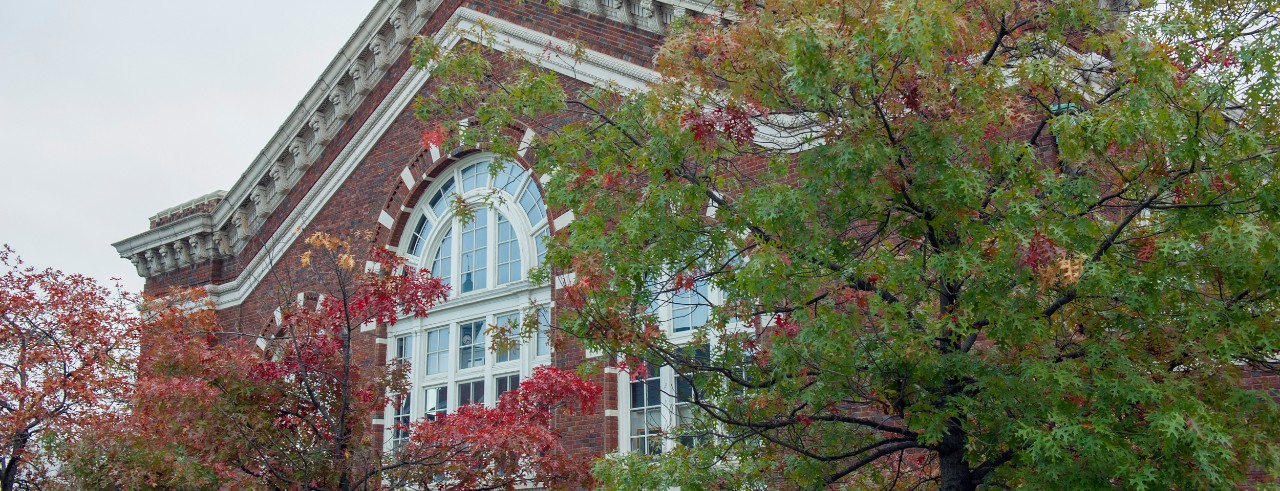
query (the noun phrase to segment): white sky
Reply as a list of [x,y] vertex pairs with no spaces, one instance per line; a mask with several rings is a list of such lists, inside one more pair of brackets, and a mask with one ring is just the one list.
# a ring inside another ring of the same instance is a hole
[[110,244],[146,230],[150,215],[217,189],[229,189],[260,151],[374,5],[375,0],[127,0],[93,1],[0,0],[0,243],[8,243],[31,265],[85,274],[110,285],[109,278],[120,278],[126,288],[138,292],[143,284],[129,261],[119,258]]

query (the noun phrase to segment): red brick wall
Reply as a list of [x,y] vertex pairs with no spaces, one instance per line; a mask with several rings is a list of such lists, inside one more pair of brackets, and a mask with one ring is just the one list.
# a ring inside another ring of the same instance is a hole
[[[643,66],[650,66],[652,58],[661,42],[661,36],[568,8],[554,9],[543,2],[470,1],[446,0],[435,12],[420,32],[423,36],[435,33],[451,18],[458,7],[462,6],[567,40],[579,40],[593,50]],[[234,256],[154,276],[147,280],[145,290],[149,294],[161,294],[171,288],[225,283],[236,278],[276,231],[287,216],[308,193],[320,177],[390,91],[401,76],[413,67],[410,54],[406,49],[397,59],[336,134],[317,160],[251,237],[245,247]],[[421,148],[418,137],[425,126],[411,115],[410,108],[405,108],[390,130],[382,137],[352,178],[364,181],[360,197],[352,196],[347,185],[339,194],[346,205],[362,206],[359,211],[368,212],[382,204],[402,168],[411,162]],[[339,225],[327,214],[328,208],[316,219],[344,229],[354,224],[361,228],[371,228],[377,225],[377,213],[345,213],[347,220]],[[495,69],[501,69],[505,61],[494,57]],[[429,95],[432,90],[429,82],[422,94]],[[370,208],[364,201],[376,202]]]
[[[422,182],[414,189],[406,189],[399,176],[402,169],[412,164],[415,176],[434,175],[454,161],[449,157],[433,163],[426,155],[418,137],[426,125],[418,120],[409,108],[402,108],[395,120],[340,189],[300,234],[305,237],[316,231],[343,233],[358,229],[377,232],[376,245],[395,244],[407,218],[398,211],[401,205],[412,206],[422,193]],[[564,39],[579,40],[592,50],[647,67],[661,42],[660,36],[566,8],[554,9],[540,1],[445,0],[421,32],[427,35],[440,29],[460,5]],[[226,282],[235,278],[258,252],[357,132],[397,81],[412,65],[407,51],[397,59],[387,73],[345,123],[306,175],[297,183],[239,254],[232,258],[197,265],[148,279],[147,292],[155,294],[176,286],[193,286]],[[292,270],[302,245],[299,240],[282,256],[283,263],[264,279],[242,304],[219,312],[225,324],[251,332],[270,326],[274,309],[285,296],[273,293],[323,289]],[[598,375],[605,395],[593,415],[556,417],[555,424],[564,433],[566,444],[574,451],[599,453],[617,448],[617,417],[605,417],[605,410],[618,408],[616,376],[607,373]],[[561,341],[553,361],[556,366],[573,368],[584,360],[584,352],[577,342]],[[1052,163],[1057,157],[1051,133],[1045,127],[1034,141],[1038,156]],[[1245,387],[1270,390],[1275,397],[1280,378],[1272,374],[1245,377]],[[1030,119],[1018,125],[1012,136],[1029,141],[1041,124],[1038,119]],[[385,209],[398,218],[396,229],[389,231],[377,223],[378,214]],[[492,52],[489,58],[498,72],[511,62]],[[433,79],[418,91],[428,97],[437,89]],[[373,344],[378,359],[385,355],[386,345]],[[440,117],[460,119],[468,114],[441,115]]]
[[[408,215],[399,213],[401,205],[413,206],[427,184],[421,183],[414,189],[406,189],[399,173],[410,164],[416,176],[437,174],[457,159],[447,157],[432,163],[418,136],[426,126],[406,106],[331,199],[301,232],[302,237],[321,231],[343,234],[358,229],[378,233],[374,243],[379,246],[396,242]],[[412,69],[408,51],[401,55],[334,137],[323,153],[236,256],[153,277],[147,281],[147,292],[157,294],[172,287],[193,286],[232,281],[259,251],[335,159],[406,71]],[[445,1],[422,31],[425,35],[437,31],[460,5],[529,27],[562,39],[577,39],[596,51],[641,65],[649,65],[662,38],[597,16],[590,16],[568,9],[555,10],[540,2],[511,3],[498,1]],[[324,287],[297,271],[295,260],[306,245],[296,241],[242,304],[219,311],[225,325],[255,334],[272,328],[274,309],[300,291],[324,291]],[[563,433],[567,447],[576,452],[598,454],[617,448],[617,419],[603,416],[606,408],[617,408],[617,386],[614,374],[599,374],[598,379],[605,388],[604,397],[594,414],[558,417],[554,423]],[[572,341],[559,342],[553,364],[563,367],[575,367],[585,359],[581,346]],[[378,215],[385,209],[399,217],[395,230],[389,231],[377,222]],[[488,56],[498,72],[513,62],[494,52]],[[418,92],[428,97],[438,88],[431,79]],[[386,345],[371,343],[377,360],[385,355]],[[470,114],[440,115],[441,118],[462,119]]]

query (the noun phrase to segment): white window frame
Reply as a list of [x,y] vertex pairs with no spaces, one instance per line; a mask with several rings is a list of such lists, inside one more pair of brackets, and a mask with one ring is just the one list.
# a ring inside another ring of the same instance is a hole
[[[441,328],[427,329],[422,331],[423,343],[425,344],[423,357],[423,369],[424,375],[435,375],[448,373],[450,364],[454,361],[450,356],[452,339],[451,334],[451,330],[447,328]],[[439,349],[433,351],[431,341],[433,337],[442,340],[442,344]],[[435,371],[431,370],[432,356],[436,356],[437,364],[439,368]]]
[[[433,179],[414,212],[410,216],[400,241],[406,249],[404,253],[412,265],[431,269],[444,236],[452,232],[448,250],[449,270],[445,279],[452,287],[449,298],[455,298],[473,295],[486,290],[518,287],[527,281],[527,271],[540,265],[543,259],[541,252],[546,245],[540,245],[550,226],[545,205],[541,200],[541,191],[530,170],[517,171],[518,177],[502,189],[495,188],[496,178],[488,174],[487,165],[494,160],[492,154],[478,154],[464,158]],[[452,206],[430,206],[430,201],[449,183],[452,190],[441,197],[441,202],[450,202],[457,193],[471,206],[475,214],[485,213],[485,257],[484,286],[462,293],[462,245],[463,225]],[[515,232],[519,262],[518,275],[506,283],[499,284],[499,235],[498,214],[502,215]],[[462,171],[474,165],[481,165],[484,184],[477,188],[463,191]],[[409,255],[408,247],[423,217],[427,219],[426,234],[416,240],[424,243],[418,256]],[[532,187],[539,199],[535,201],[539,216],[532,220],[520,199]],[[516,169],[522,169],[518,163],[510,163]]]
[[[629,453],[637,450],[632,446],[631,404],[630,397],[632,374],[624,369],[617,372],[618,399],[618,453]],[[668,292],[656,296],[651,312],[658,317],[660,326],[667,339],[676,344],[687,345],[693,342],[695,333],[699,330],[697,326],[676,333],[673,315],[678,307],[673,305],[673,299],[680,293]],[[664,429],[673,428],[679,421],[678,407],[681,403],[677,399],[676,380],[677,376],[673,367],[667,366],[657,367],[661,397],[661,424]],[[706,284],[706,298],[709,305],[723,305],[723,295],[714,285]],[[661,442],[663,453],[671,451],[680,443],[676,436],[664,433]],[[713,354],[718,348],[718,339],[713,335],[707,342],[708,348]]]
[[[499,363],[492,336],[486,331],[483,347],[485,351],[484,363],[464,369],[460,368],[460,325],[476,320],[483,320],[486,326],[496,325],[505,315],[517,312],[523,317],[551,306],[550,285],[530,283],[527,277],[527,268],[537,265],[537,237],[550,227],[545,216],[532,225],[517,200],[523,190],[537,184],[528,171],[523,171],[509,186],[516,192],[513,196],[502,190],[491,207],[477,201],[493,192],[490,186],[465,192],[463,198],[475,204],[477,213],[489,213],[486,273],[486,286],[464,294],[454,290],[446,301],[433,308],[428,317],[404,317],[388,329],[387,337],[392,343],[399,337],[413,334],[415,365],[411,370],[410,416],[415,421],[426,416],[428,389],[442,388],[446,390],[446,412],[457,411],[460,394],[457,384],[483,380],[485,405],[492,407],[497,401],[497,378],[518,375],[521,381],[527,380],[535,367],[550,364],[554,350],[550,346],[540,355],[538,333],[518,341],[520,357]],[[453,229],[450,247],[450,285],[459,289],[461,230],[451,207],[442,207],[444,213],[438,217],[429,207],[430,199],[425,197],[408,220],[414,230],[421,217],[426,216],[430,226],[419,256],[407,256],[408,250],[401,251],[412,266],[431,267],[443,236]],[[502,212],[517,234],[522,271],[518,279],[502,285],[497,285],[497,223],[496,212]],[[423,196],[432,197],[450,178],[454,179],[454,191],[461,190],[460,171],[476,163],[489,161],[493,156],[482,154],[463,159],[434,180]],[[428,333],[438,331],[446,333],[444,370],[437,373],[427,373],[425,361],[428,355]],[[400,243],[407,244],[412,230],[407,230]],[[389,448],[392,434],[389,426],[385,437]],[[491,187],[495,181],[485,170],[486,181]],[[393,343],[388,352],[388,361],[395,356]],[[396,408],[387,408],[392,415]]]
[[[416,420],[426,414],[427,405],[426,390],[438,387],[447,387],[447,412],[456,411],[460,401],[458,384],[483,380],[485,384],[485,405],[493,407],[497,400],[497,378],[518,374],[521,381],[526,380],[537,366],[550,365],[553,348],[543,355],[537,355],[537,334],[517,340],[521,356],[510,361],[498,362],[493,336],[486,334],[482,347],[485,351],[484,364],[461,369],[461,347],[459,342],[462,325],[484,320],[486,330],[514,312],[519,312],[522,319],[531,312],[527,307],[531,301],[543,308],[549,307],[550,289],[545,287],[530,292],[502,297],[484,302],[473,302],[438,311],[425,318],[410,318],[397,323],[389,334],[394,340],[412,335],[415,345],[412,349],[427,354],[428,333],[446,332],[447,359],[444,365],[445,371],[437,373],[428,373],[424,362],[421,368],[411,367],[411,389],[415,394],[411,399],[410,420]],[[395,350],[388,350],[388,361],[394,359]],[[426,361],[427,355],[414,357],[421,362]],[[388,441],[394,436],[388,432]],[[395,408],[389,410],[395,415]]]

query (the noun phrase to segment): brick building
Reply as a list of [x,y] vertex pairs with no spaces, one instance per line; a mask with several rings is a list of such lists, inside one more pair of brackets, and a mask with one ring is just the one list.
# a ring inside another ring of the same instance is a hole
[[[427,126],[413,114],[413,99],[431,96],[439,88],[426,72],[413,68],[408,47],[415,36],[431,36],[445,49],[463,43],[486,43],[496,67],[511,62],[501,54],[514,49],[536,54],[576,41],[588,48],[580,60],[571,63],[553,55],[528,59],[581,84],[613,83],[636,89],[657,78],[650,64],[667,25],[679,15],[698,15],[705,6],[683,0],[570,0],[555,8],[544,3],[501,0],[381,0],[230,191],[217,191],[152,216],[150,229],[113,245],[146,279],[146,292],[157,294],[176,287],[206,287],[225,324],[247,331],[268,329],[274,318],[279,260],[298,256],[303,238],[317,231],[374,230],[377,244],[403,256],[413,265],[430,269],[453,286],[451,298],[425,319],[408,319],[378,334],[377,347],[387,356],[413,360],[413,392],[404,408],[389,408],[382,421],[417,418],[477,402],[491,403],[539,364],[574,367],[592,355],[571,343],[560,343],[555,351],[541,334],[508,351],[495,353],[483,327],[510,322],[529,309],[549,319],[557,280],[548,285],[531,283],[526,272],[543,260],[544,238],[572,222],[572,213],[550,214],[541,197],[541,178],[528,172],[528,161],[507,162],[495,177],[486,172],[493,157],[482,150],[425,148],[419,136]],[[685,418],[688,406],[679,401],[680,388],[669,368],[663,368],[637,382],[615,371],[600,376],[606,395],[594,414],[557,419],[569,449],[599,454],[614,451],[650,451],[676,444],[655,430]],[[669,302],[658,317],[680,320],[664,326],[676,342],[707,315],[691,302]],[[498,205],[481,207],[473,221],[459,222],[448,204],[453,193],[473,202],[494,191],[504,198]],[[1244,375],[1247,388],[1275,392],[1280,377],[1252,370]],[[1041,156],[1052,151],[1052,137],[1032,125],[1020,137],[1036,134]],[[484,26],[492,36],[476,36],[477,26]],[[715,291],[699,295],[715,300]]]
[[[405,256],[412,265],[429,268],[453,286],[451,298],[425,319],[406,319],[388,331],[378,330],[376,348],[387,356],[412,359],[414,391],[403,408],[389,408],[382,421],[416,418],[476,402],[490,403],[541,364],[573,367],[589,356],[570,342],[553,351],[544,334],[498,354],[483,332],[486,325],[511,322],[523,311],[550,317],[554,286],[529,282],[527,272],[544,258],[544,238],[573,219],[571,214],[550,216],[541,196],[540,179],[528,171],[528,162],[508,162],[496,177],[488,173],[492,156],[481,150],[425,148],[419,136],[427,126],[413,114],[413,100],[438,90],[429,74],[412,66],[410,44],[416,36],[432,37],[445,48],[464,43],[487,43],[496,66],[506,62],[501,53],[513,50],[536,53],[577,40],[589,50],[575,63],[548,56],[530,58],[571,81],[637,88],[656,78],[649,65],[666,26],[679,15],[699,15],[699,5],[681,0],[577,0],[554,8],[544,3],[497,0],[382,0],[375,7],[230,191],[216,191],[152,216],[149,230],[114,244],[119,253],[135,265],[150,295],[181,287],[205,287],[225,324],[245,332],[267,332],[273,322],[280,287],[299,290],[298,278],[289,278],[281,261],[299,255],[302,239],[314,232],[376,231],[375,244]],[[606,395],[595,414],[558,420],[569,448],[597,454],[615,450],[646,449],[657,444],[654,428],[681,416],[670,373],[634,384],[614,371],[601,376]],[[468,223],[458,221],[448,203],[453,193],[474,201],[495,190],[504,198],[497,206],[485,207]],[[493,37],[475,35],[481,24]]]

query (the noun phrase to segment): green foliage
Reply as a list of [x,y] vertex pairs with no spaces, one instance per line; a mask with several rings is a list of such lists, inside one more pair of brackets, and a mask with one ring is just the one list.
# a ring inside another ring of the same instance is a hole
[[[551,240],[549,263],[579,279],[562,291],[560,328],[596,348],[675,367],[692,376],[701,417],[687,429],[715,435],[702,445],[654,457],[612,456],[596,465],[597,477],[611,489],[742,489],[761,482],[777,487],[910,488],[973,489],[979,486],[1049,488],[1221,489],[1241,484],[1249,467],[1280,474],[1280,409],[1274,399],[1241,386],[1244,370],[1274,372],[1280,337],[1276,296],[1280,275],[1280,180],[1276,180],[1278,22],[1275,1],[1187,2],[1128,13],[1099,9],[1097,1],[863,2],[784,0],[763,5],[724,5],[732,23],[703,17],[678,23],[655,62],[663,81],[638,94],[556,78],[531,63],[537,56],[464,45],[449,53],[422,46],[419,62],[450,83],[418,112],[428,123],[460,111],[480,121],[451,134],[451,143],[485,143],[514,159],[509,125],[533,127],[542,135],[533,157],[552,209],[573,209],[576,220]],[[655,299],[689,289],[693,280],[708,282],[722,299],[692,339],[713,345],[711,359],[695,357],[672,342],[648,307]],[[489,71],[502,58],[512,70]]]

